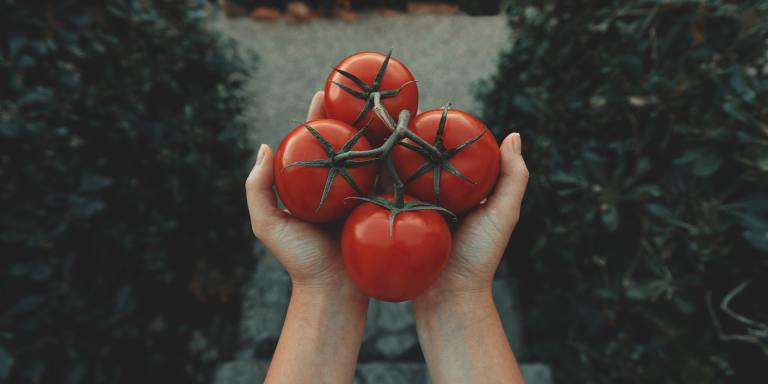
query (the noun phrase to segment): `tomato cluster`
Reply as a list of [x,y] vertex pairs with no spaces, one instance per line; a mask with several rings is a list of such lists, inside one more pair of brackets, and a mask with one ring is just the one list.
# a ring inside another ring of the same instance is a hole
[[[295,217],[315,223],[328,223],[345,219],[341,237],[342,259],[352,280],[369,296],[388,301],[401,301],[416,297],[438,278],[449,258],[452,238],[447,217],[453,219],[481,203],[493,187],[498,177],[500,153],[494,137],[480,120],[468,113],[447,106],[418,114],[418,85],[408,68],[392,57],[390,52],[386,55],[373,52],[357,53],[342,60],[329,75],[325,86],[324,105],[327,118],[311,120],[296,126],[282,141],[276,154],[275,171],[277,193],[285,206]],[[383,187],[378,173],[384,163],[393,181],[393,193],[374,194]]]

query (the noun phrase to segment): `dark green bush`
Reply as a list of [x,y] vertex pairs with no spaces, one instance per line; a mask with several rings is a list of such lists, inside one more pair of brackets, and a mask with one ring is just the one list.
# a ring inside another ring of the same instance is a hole
[[761,1],[552,0],[548,1],[517,1],[510,11],[513,46],[502,55],[498,73],[481,91],[487,121],[500,137],[511,131],[522,132],[526,159],[532,174],[521,223],[510,243],[507,267],[520,277],[529,358],[551,362],[560,382],[639,382],[672,383],[751,382],[766,377],[765,364],[768,357],[768,211],[768,3]]
[[0,382],[82,383],[206,382],[212,365],[234,350],[239,320],[239,283],[249,267],[251,239],[241,191],[248,152],[241,143],[245,127],[235,119],[244,104],[236,93],[247,68],[233,47],[205,29],[205,2],[166,0],[140,1],[3,1],[0,11],[0,269]]

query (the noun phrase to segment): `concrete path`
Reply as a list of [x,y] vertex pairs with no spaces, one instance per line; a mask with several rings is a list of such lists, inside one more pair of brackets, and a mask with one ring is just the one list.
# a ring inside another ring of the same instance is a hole
[[[254,147],[259,143],[266,143],[275,148],[286,133],[296,125],[293,121],[304,121],[311,96],[323,87],[331,66],[352,53],[368,50],[384,52],[393,47],[395,57],[407,65],[419,82],[420,108],[425,111],[451,101],[457,107],[477,115],[481,109],[473,94],[479,80],[488,78],[496,71],[498,53],[509,45],[509,34],[504,16],[485,17],[421,15],[378,17],[371,15],[352,23],[323,19],[304,24],[257,23],[247,19],[232,20],[218,19],[213,26],[234,38],[244,47],[254,49],[260,56],[259,68],[247,84],[247,96],[253,99],[253,106],[244,116],[252,127],[250,138]],[[214,382],[218,384],[256,383],[262,381],[282,325],[290,293],[290,282],[286,273],[266,249],[257,243],[255,253],[258,260],[253,279],[246,288],[241,335],[243,347],[236,360],[222,365],[217,371]],[[374,300],[371,304],[356,377],[356,383],[428,383],[429,379],[419,350],[410,303],[386,303]],[[510,342],[520,358],[525,354],[514,290],[514,278],[499,275],[494,283],[494,295]],[[528,384],[551,384],[549,366],[541,364],[522,364]]]
[[320,19],[304,24],[254,22],[247,18],[232,20],[220,19],[215,26],[233,37],[244,47],[252,49],[261,57],[258,70],[248,84],[248,92],[253,95],[253,108],[247,111],[245,117],[253,126],[252,137],[255,142],[263,142],[275,147],[288,131],[296,125],[292,121],[305,119],[308,104],[315,91],[322,89],[331,67],[348,55],[361,51],[374,51],[385,52],[390,48],[394,49],[393,55],[407,66],[419,82],[420,108],[424,110],[438,107],[449,101],[457,108],[476,114],[480,111],[473,89],[478,80],[488,78],[496,69],[498,52],[509,45],[508,33],[504,16],[485,17],[422,15],[405,15],[386,17],[370,15],[351,23],[330,19]]

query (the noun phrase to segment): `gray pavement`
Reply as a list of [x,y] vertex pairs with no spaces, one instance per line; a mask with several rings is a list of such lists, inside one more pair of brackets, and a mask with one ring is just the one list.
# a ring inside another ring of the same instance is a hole
[[252,137],[254,145],[261,142],[276,146],[287,132],[296,125],[293,121],[305,119],[308,105],[314,92],[322,89],[331,67],[347,56],[360,51],[374,51],[385,52],[392,47],[394,56],[408,67],[419,82],[420,108],[424,110],[438,107],[447,102],[453,102],[455,107],[475,114],[479,113],[479,105],[474,96],[473,88],[477,81],[489,77],[496,69],[498,52],[509,45],[508,33],[504,16],[483,17],[424,15],[406,15],[383,17],[368,15],[354,22],[347,22],[331,19],[319,19],[303,24],[292,24],[282,21],[272,23],[254,22],[247,18],[228,20],[221,17],[215,26],[238,41],[244,47],[252,49],[260,55],[259,69],[248,82],[248,92],[253,98],[253,108],[246,111],[245,118],[253,126]]
[[[255,50],[260,56],[259,68],[248,81],[246,95],[253,103],[243,116],[251,127],[250,138],[254,149],[258,143],[266,143],[275,148],[286,133],[305,117],[308,104],[315,91],[322,89],[331,66],[352,53],[367,50],[384,52],[390,48],[394,48],[394,56],[408,66],[419,82],[420,108],[424,110],[438,107],[449,101],[459,108],[478,115],[480,107],[473,94],[479,80],[489,78],[496,70],[498,53],[509,45],[509,34],[504,16],[485,17],[422,15],[405,15],[386,17],[367,15],[352,23],[338,20],[320,19],[304,24],[254,22],[248,19],[227,20],[221,17],[213,26],[236,39],[243,47]],[[243,347],[235,360],[221,365],[213,379],[216,384],[256,383],[262,381],[281,328],[290,295],[290,281],[286,273],[265,248],[257,244],[255,250],[257,261],[256,270],[245,290],[241,336]],[[429,378],[425,366],[419,355],[414,321],[409,303],[387,303],[373,300],[370,307],[355,383],[429,383]],[[498,275],[494,285],[494,296],[508,336],[515,352],[523,358],[525,353],[515,296],[514,278]],[[547,364],[522,364],[528,384],[551,384],[551,373]]]

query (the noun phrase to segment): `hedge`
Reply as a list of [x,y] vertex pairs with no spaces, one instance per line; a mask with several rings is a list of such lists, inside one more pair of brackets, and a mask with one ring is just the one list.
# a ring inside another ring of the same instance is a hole
[[506,266],[521,279],[522,311],[530,359],[551,362],[559,382],[602,383],[646,382],[671,383],[754,382],[768,358],[768,174],[768,4],[763,1],[604,0],[542,1],[522,0],[510,8],[511,47],[501,55],[498,73],[481,87],[484,117],[500,137],[512,131],[521,132],[531,180],[520,224],[509,245]]
[[233,45],[206,29],[207,4],[202,1],[23,1],[3,0],[0,12],[0,212],[0,382],[75,383],[207,382],[212,365],[234,352],[240,312],[239,286],[252,264],[250,233],[241,191],[250,152],[243,147],[244,125],[236,119],[244,105],[238,93],[248,67]]

